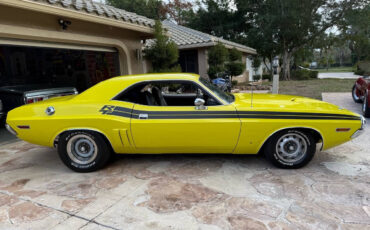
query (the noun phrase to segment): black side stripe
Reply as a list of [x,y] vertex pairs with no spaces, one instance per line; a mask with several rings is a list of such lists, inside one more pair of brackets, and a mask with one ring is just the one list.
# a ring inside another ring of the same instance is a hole
[[[240,118],[267,119],[296,119],[305,120],[303,119],[310,120],[357,120],[359,119],[351,118],[330,117],[326,117],[318,116],[320,117],[298,116],[255,116],[251,115],[249,116],[240,116]],[[182,115],[170,116],[162,115],[156,116],[154,115],[149,117],[149,119],[205,119],[226,118],[239,118],[239,116],[235,115],[214,115],[210,116],[204,115]],[[133,115],[132,118],[137,119],[139,119],[139,115]]]
[[289,115],[306,116],[331,116],[348,117],[357,117],[355,116],[343,114],[339,114],[321,113],[313,113],[295,112],[274,112],[256,111],[239,111],[237,112],[241,115],[248,114],[260,114],[277,115]]
[[224,118],[243,118],[266,119],[297,119],[320,120],[360,120],[361,118],[357,116],[342,114],[316,113],[290,112],[281,112],[259,111],[192,111],[146,111],[134,110],[122,107],[106,105],[99,111],[103,114],[112,115],[136,119],[139,119],[139,114],[147,114],[149,119],[201,119]]

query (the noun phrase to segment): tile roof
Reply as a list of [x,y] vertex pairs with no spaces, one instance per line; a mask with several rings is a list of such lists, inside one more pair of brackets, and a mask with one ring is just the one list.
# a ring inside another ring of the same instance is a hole
[[233,42],[214,36],[192,29],[182,26],[176,24],[166,19],[163,23],[164,27],[168,30],[170,38],[178,45],[180,49],[213,46],[219,42],[223,44],[228,47],[235,48],[243,52],[251,54],[256,54],[256,50],[252,48]]
[[40,3],[72,10],[86,13],[117,20],[148,27],[152,28],[155,24],[154,20],[120,9],[104,4],[95,2],[91,0],[32,0],[39,3]]
[[[71,10],[83,13],[86,13],[129,23],[152,28],[154,27],[155,21],[146,17],[104,4],[95,2],[91,0],[30,0],[35,2],[52,6]],[[180,49],[213,46],[219,41],[228,47],[234,47],[243,52],[252,54],[256,54],[256,50],[252,48],[217,37],[195,30],[182,26],[176,24],[168,20],[163,22],[164,28],[167,29],[172,40],[178,45]]]

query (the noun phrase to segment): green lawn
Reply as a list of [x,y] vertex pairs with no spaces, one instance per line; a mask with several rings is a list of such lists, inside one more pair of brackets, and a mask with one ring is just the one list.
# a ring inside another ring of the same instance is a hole
[[351,67],[334,67],[332,68],[327,69],[329,70],[325,69],[315,69],[321,73],[332,72],[353,72],[353,68]]
[[322,100],[321,92],[351,92],[353,86],[356,80],[340,79],[314,79],[316,80],[296,81],[280,81],[279,86],[279,94],[284,94],[304,96]]

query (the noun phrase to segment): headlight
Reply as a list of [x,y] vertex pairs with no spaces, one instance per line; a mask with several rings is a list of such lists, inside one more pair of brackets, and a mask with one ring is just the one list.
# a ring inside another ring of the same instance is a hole
[[6,129],[12,134],[16,136],[17,136],[17,132],[10,126],[7,124],[5,124]]

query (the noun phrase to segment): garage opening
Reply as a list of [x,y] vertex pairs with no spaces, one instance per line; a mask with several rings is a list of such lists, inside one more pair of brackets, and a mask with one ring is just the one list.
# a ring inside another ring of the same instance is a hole
[[50,87],[75,87],[79,93],[83,91],[97,83],[112,77],[120,75],[119,55],[116,49],[104,48],[95,48],[80,46],[67,46],[43,43],[43,47],[38,47],[30,45],[4,44],[0,44],[0,87],[4,86],[29,85],[50,85]]

